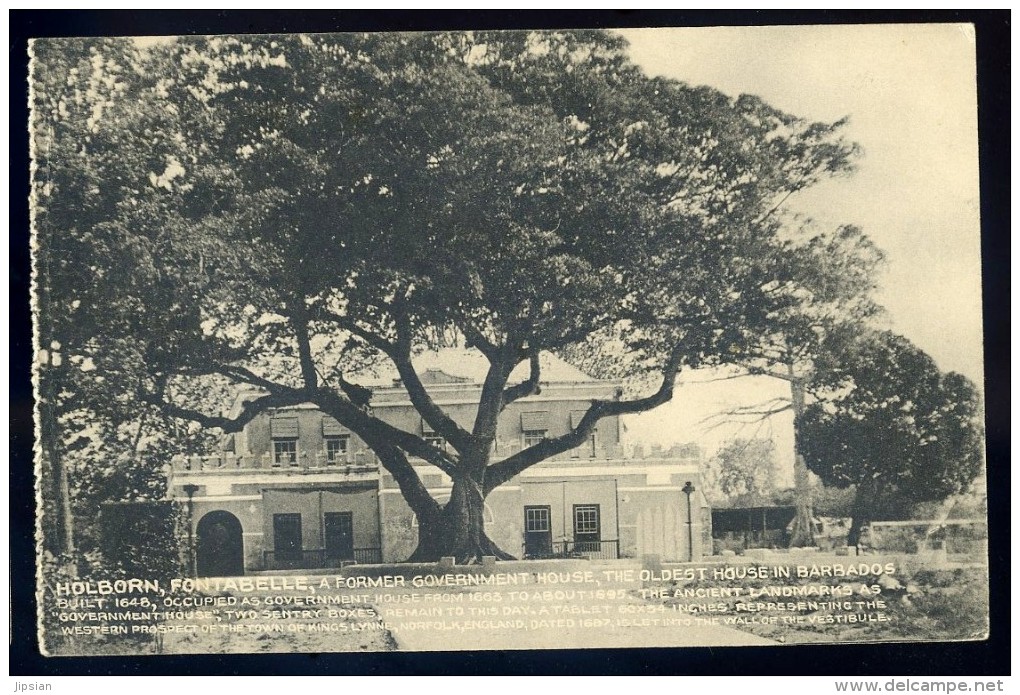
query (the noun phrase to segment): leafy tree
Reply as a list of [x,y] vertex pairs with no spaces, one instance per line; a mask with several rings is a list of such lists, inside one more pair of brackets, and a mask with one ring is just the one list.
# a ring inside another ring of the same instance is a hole
[[884,507],[895,506],[903,510],[916,503],[942,500],[967,488],[983,468],[983,446],[980,421],[981,407],[975,386],[959,373],[941,373],[931,358],[904,338],[887,332],[863,336],[844,357],[839,374],[844,380],[844,390],[834,398],[807,406],[801,431],[803,451],[809,467],[828,485],[839,487],[856,486],[848,544],[858,544],[862,526]]
[[[110,156],[117,147],[92,148],[92,138],[98,134],[104,108],[127,96],[129,81],[124,79],[133,51],[129,42],[105,38],[83,46],[60,40],[33,43],[32,73],[33,221],[38,240],[33,258],[36,287],[37,372],[42,482],[47,492],[43,512],[45,548],[55,555],[69,555],[75,551],[73,511],[67,457],[83,446],[91,424],[73,416],[88,389],[102,389],[103,377],[86,386],[82,371],[91,368],[88,333],[83,328],[92,322],[103,299],[94,295],[96,266],[85,259],[103,257],[103,270],[113,270],[119,264],[106,253],[120,254],[121,244],[94,232],[117,200],[99,185],[120,178],[111,168],[132,155]],[[115,399],[99,399],[107,413],[117,405]]]
[[[90,570],[78,564],[98,551],[97,522],[101,504],[108,501],[158,499],[165,495],[164,465],[183,448],[198,447],[207,437],[163,418],[158,409],[139,400],[137,389],[140,374],[133,337],[124,325],[146,309],[129,291],[114,296],[112,288],[134,286],[146,276],[141,236],[120,233],[123,208],[136,205],[141,194],[136,173],[156,167],[149,142],[154,130],[168,134],[173,117],[164,110],[141,111],[137,106],[156,81],[141,74],[142,55],[129,39],[103,39],[83,41],[62,38],[32,43],[32,110],[34,263],[36,308],[38,401],[40,427],[40,475],[45,495],[42,509],[43,549],[66,562],[71,573]],[[149,70],[157,66],[156,55],[148,58]],[[124,113],[132,113],[137,119],[128,123]]]
[[[84,169],[60,159],[105,200],[101,215],[82,224],[73,206],[54,208],[40,228],[47,243],[69,228],[92,275],[97,321],[81,328],[95,347],[95,375],[118,380],[167,415],[231,432],[268,408],[310,402],[352,429],[373,448],[418,518],[421,538],[412,559],[507,557],[484,533],[483,501],[491,491],[542,460],[582,444],[602,417],[645,411],[669,400],[679,370],[723,361],[746,352],[777,314],[794,312],[804,299],[795,292],[776,292],[797,274],[773,211],[792,192],[847,169],[855,148],[839,139],[839,124],[806,123],[751,97],[729,98],[713,90],[645,76],[626,59],[623,40],[600,32],[353,35],[180,39],[139,55],[126,79],[130,96],[105,105],[80,150],[109,166]],[[642,395],[594,402],[574,429],[498,461],[489,458],[499,415],[508,404],[537,392],[541,381],[540,352],[573,350],[650,385]],[[412,365],[415,354],[452,342],[478,350],[490,363],[473,424],[457,424],[432,398]],[[446,451],[378,419],[371,413],[371,390],[356,381],[365,368],[381,361],[394,366],[415,409],[451,446]],[[450,500],[443,506],[429,495],[408,458],[422,458],[454,479]],[[234,419],[203,393],[239,385],[262,390]],[[42,289],[60,292],[74,281],[63,266]],[[524,363],[531,373],[511,384],[511,373]]]
[[817,233],[809,221],[796,230],[778,251],[791,270],[785,281],[769,284],[769,291],[799,299],[772,314],[765,330],[748,337],[743,349],[736,350],[731,363],[744,370],[737,374],[765,375],[789,383],[790,395],[734,410],[719,416],[747,423],[760,421],[788,411],[793,417],[795,503],[797,508],[790,539],[791,546],[804,546],[813,544],[812,486],[801,448],[803,419],[808,402],[831,390],[840,372],[840,361],[850,345],[881,310],[873,298],[878,272],[884,262],[884,255],[858,227],[843,226],[831,232]]
[[776,480],[777,467],[775,445],[771,439],[738,439],[725,443],[708,463],[707,477],[712,479],[712,485],[719,503],[724,503],[728,506],[750,506],[768,504],[776,492]]

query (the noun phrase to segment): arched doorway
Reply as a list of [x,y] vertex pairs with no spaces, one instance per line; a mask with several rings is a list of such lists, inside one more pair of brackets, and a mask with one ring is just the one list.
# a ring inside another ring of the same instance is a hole
[[214,511],[208,513],[201,518],[197,526],[196,568],[198,576],[238,576],[244,574],[244,565],[242,527],[237,517],[227,511]]

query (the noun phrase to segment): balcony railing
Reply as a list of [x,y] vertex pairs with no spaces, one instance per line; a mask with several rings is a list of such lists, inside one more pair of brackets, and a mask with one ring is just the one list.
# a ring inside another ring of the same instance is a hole
[[544,550],[537,551],[525,548],[522,552],[522,556],[526,559],[586,558],[591,559],[619,559],[619,539],[611,540],[583,541],[559,541],[551,543],[550,547]]
[[355,548],[352,555],[343,556],[332,553],[323,548],[313,549],[306,549],[290,552],[263,551],[263,570],[315,569],[338,568],[353,564],[380,564],[382,560],[381,547]]

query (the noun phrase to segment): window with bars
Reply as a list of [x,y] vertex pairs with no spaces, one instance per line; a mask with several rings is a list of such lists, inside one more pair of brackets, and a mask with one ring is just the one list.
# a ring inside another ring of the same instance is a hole
[[297,461],[297,438],[279,438],[273,440],[273,460],[275,465],[296,465]]
[[325,438],[326,454],[326,460],[328,464],[334,464],[346,462],[349,449],[349,435],[334,435]]

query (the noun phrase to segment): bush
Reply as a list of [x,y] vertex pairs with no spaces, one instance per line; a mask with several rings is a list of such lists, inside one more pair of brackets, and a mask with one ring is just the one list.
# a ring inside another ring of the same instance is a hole
[[181,560],[180,540],[182,535],[183,515],[179,504],[169,501],[136,501],[132,502],[113,502],[103,504],[100,516],[100,546],[109,576],[134,577],[164,581],[180,576],[184,570]]

